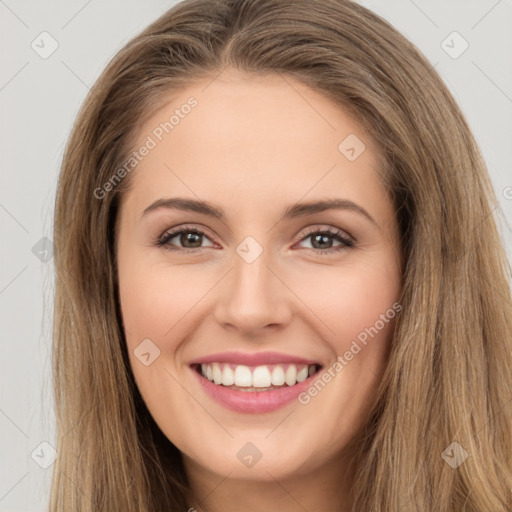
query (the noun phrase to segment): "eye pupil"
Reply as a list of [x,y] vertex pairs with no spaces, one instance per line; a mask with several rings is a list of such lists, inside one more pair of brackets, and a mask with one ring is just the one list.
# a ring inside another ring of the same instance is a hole
[[[317,234],[312,237],[313,239],[313,244],[312,242],[313,247],[317,248],[324,249],[326,248],[326,246],[321,244],[327,244],[327,248],[329,248],[332,244],[331,236],[323,234]],[[316,243],[320,243],[320,247],[316,247]]]
[[[201,234],[190,232],[186,232],[188,233],[182,233],[180,239],[180,243],[185,247],[193,248],[202,246],[201,245],[201,239],[202,235]],[[192,242],[192,245],[189,245],[189,242]]]

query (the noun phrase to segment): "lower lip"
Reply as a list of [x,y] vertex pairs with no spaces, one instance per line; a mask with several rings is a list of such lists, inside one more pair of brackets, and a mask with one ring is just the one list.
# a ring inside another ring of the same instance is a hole
[[240,391],[219,385],[213,383],[201,375],[193,368],[191,368],[206,392],[212,399],[231,410],[242,413],[255,414],[271,412],[280,409],[297,398],[299,394],[307,389],[310,385],[312,380],[318,376],[319,371],[310,376],[305,380],[292,386],[277,389],[268,391]]

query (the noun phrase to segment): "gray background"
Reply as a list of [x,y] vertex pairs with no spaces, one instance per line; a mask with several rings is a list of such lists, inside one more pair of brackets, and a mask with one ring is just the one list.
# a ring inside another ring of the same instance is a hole
[[[159,0],[131,1],[72,0],[30,1],[0,0],[1,66],[0,70],[1,142],[0,224],[2,245],[0,271],[1,342],[0,351],[0,512],[44,512],[48,500],[54,435],[50,372],[52,296],[52,274],[51,232],[56,184],[64,146],[79,107],[89,89],[106,64],[127,41],[176,2]],[[360,2],[384,17],[420,48],[444,79],[464,112],[488,165],[497,196],[504,213],[501,229],[510,259],[512,245],[509,225],[512,218],[512,0],[394,0],[382,2],[368,0]],[[42,58],[40,53],[51,50],[52,38],[59,46],[48,58]],[[465,43],[457,36],[448,36],[456,30],[470,47],[455,59]],[[46,31],[51,36],[39,36]]]

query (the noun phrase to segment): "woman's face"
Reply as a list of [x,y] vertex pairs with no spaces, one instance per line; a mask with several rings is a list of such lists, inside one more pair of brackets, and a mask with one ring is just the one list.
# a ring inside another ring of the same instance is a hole
[[275,76],[243,76],[231,72],[176,93],[139,131],[131,187],[123,198],[118,220],[117,253],[121,307],[130,361],[139,390],[160,430],[179,448],[189,469],[241,479],[270,480],[318,471],[337,460],[366,417],[386,365],[400,293],[399,237],[393,207],[380,181],[377,148],[353,117],[318,93],[289,78]]

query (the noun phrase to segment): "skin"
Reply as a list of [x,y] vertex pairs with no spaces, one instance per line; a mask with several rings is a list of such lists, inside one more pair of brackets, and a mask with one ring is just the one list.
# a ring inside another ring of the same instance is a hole
[[[220,351],[277,351],[313,359],[328,368],[347,351],[360,332],[371,326],[400,298],[401,270],[398,229],[393,206],[380,180],[378,148],[356,120],[329,99],[294,80],[276,75],[247,76],[228,69],[213,81],[205,79],[169,96],[169,102],[139,128],[136,147],[192,95],[199,104],[137,165],[129,191],[123,196],[118,219],[117,252],[121,307],[132,371],[147,407],[163,433],[180,449],[193,490],[188,504],[200,512],[243,509],[248,512],[266,510],[294,511],[306,509],[319,512],[348,510],[350,503],[350,443],[366,418],[387,363],[394,325],[390,320],[307,406],[294,401],[277,411],[257,415],[232,412],[208,398],[187,363],[193,359]],[[279,222],[283,209],[300,201],[343,197],[358,204],[374,218],[375,224],[353,209],[333,209]],[[145,208],[163,196],[206,200],[226,210],[224,221],[199,213],[160,208],[141,216]],[[170,240],[176,251],[155,244],[167,230],[185,225],[206,230],[199,251],[189,253],[179,235]],[[354,247],[346,247],[334,236],[317,246],[307,228],[327,229],[331,226],[356,239]],[[350,134],[355,134],[367,148],[352,162],[338,150],[338,145]],[[249,265],[235,250],[247,236],[252,236],[264,251]],[[160,349],[160,355],[146,367],[133,352],[146,337]],[[242,464],[236,454],[249,440],[260,450],[262,457],[252,468]],[[318,248],[331,248],[331,253],[320,256]]]

